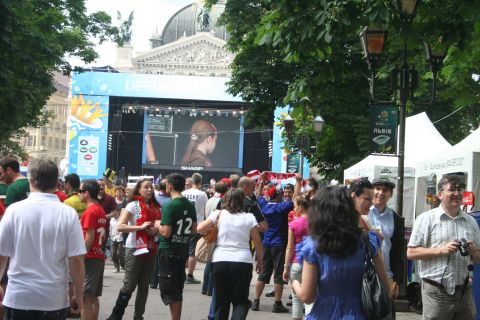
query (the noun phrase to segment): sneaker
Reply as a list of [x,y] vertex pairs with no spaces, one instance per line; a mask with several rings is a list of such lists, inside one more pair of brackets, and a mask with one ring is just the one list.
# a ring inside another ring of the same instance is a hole
[[265,296],[266,297],[274,297],[275,295],[275,294],[274,290],[271,291],[266,293]]
[[254,299],[251,305],[251,310],[255,311],[259,311],[259,301],[258,299]]
[[193,277],[189,277],[187,276],[185,280],[185,283],[188,284],[199,284],[202,282],[198,280]]
[[114,269],[113,273],[120,273],[120,270],[118,269]]
[[289,309],[284,306],[282,305],[284,304],[278,304],[274,303],[273,306],[272,312],[275,313],[288,313],[289,311]]
[[292,304],[292,301],[288,301],[286,304],[286,306],[292,306],[293,302]]

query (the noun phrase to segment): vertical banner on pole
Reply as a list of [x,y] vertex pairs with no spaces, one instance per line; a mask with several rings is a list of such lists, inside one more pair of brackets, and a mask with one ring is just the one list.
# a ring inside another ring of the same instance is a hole
[[397,140],[397,132],[398,114],[396,106],[372,106],[370,109],[370,153],[377,154],[396,154]]
[[286,172],[289,173],[300,173],[300,159],[301,155],[297,153],[292,153],[287,155],[287,167]]
[[101,177],[106,167],[106,160],[108,125],[109,98],[106,96],[73,95],[68,122],[68,126],[69,130],[68,134],[69,158],[69,173],[77,173],[83,179],[92,178],[96,179]]

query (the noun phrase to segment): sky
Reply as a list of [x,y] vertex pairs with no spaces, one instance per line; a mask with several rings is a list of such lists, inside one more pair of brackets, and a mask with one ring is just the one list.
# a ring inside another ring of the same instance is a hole
[[[132,28],[132,44],[134,48],[134,52],[140,52],[150,50],[150,44],[149,39],[157,27],[160,34],[169,18],[176,12],[185,6],[194,2],[199,2],[192,0],[99,0],[86,0],[87,12],[106,11],[112,18],[112,24],[118,25],[117,16],[117,10],[122,14],[122,20],[126,20],[131,11],[134,11],[134,16]],[[100,57],[93,63],[88,66],[98,66],[113,65],[116,58],[115,43],[109,42],[96,47],[96,49]],[[69,58],[68,61],[74,66],[86,66],[79,58]]]

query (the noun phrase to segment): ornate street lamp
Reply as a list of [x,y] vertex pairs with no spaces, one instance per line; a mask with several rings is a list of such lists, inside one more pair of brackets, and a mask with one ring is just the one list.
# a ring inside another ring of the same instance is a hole
[[[298,138],[296,147],[300,153],[300,173],[304,174],[303,173],[304,159],[304,154],[309,152],[310,147],[310,138],[306,133],[301,133]],[[321,134],[325,121],[319,114],[312,120],[312,126],[314,130],[315,136],[318,140]],[[284,128],[286,133],[289,138],[292,134],[295,126],[295,121],[289,113],[284,120]],[[307,111],[307,107],[311,102],[307,97],[303,97],[301,101],[303,109],[304,117]],[[302,127],[305,128],[305,123],[306,122],[302,121]]]
[[383,54],[385,48],[385,44],[387,39],[387,31],[380,29],[370,29],[367,27],[365,27],[362,32],[360,36],[363,49],[365,57],[367,60],[370,69],[375,69],[378,65]]
[[[371,72],[370,87],[370,102],[376,104],[391,104],[397,102],[399,113],[398,150],[397,149],[398,165],[397,192],[397,211],[399,215],[403,217],[403,196],[404,174],[405,129],[406,125],[406,106],[409,99],[413,99],[414,90],[418,88],[418,73],[414,66],[409,66],[407,59],[407,44],[404,36],[403,42],[402,63],[400,67],[394,67],[390,75],[391,88],[393,92],[390,100],[379,100],[375,98],[375,86],[376,70],[379,66],[379,62],[383,52],[386,41],[387,32],[383,30],[371,30],[366,26],[360,36],[366,59]],[[434,45],[424,44],[426,55],[433,77],[430,101],[421,104],[430,105],[435,101],[436,96],[437,78],[438,72],[443,65],[443,61],[446,55],[447,49],[446,45],[442,43],[441,39]],[[420,0],[396,0],[395,4],[403,24],[411,23],[415,15]],[[405,293],[405,286],[400,290]],[[400,95],[397,101],[397,91]]]
[[319,138],[323,129],[323,127],[325,123],[324,119],[319,115],[318,115],[314,118],[313,122],[313,126],[316,137]]
[[284,127],[285,131],[289,136],[293,131],[295,122],[293,118],[292,118],[289,113],[285,118],[284,121]]

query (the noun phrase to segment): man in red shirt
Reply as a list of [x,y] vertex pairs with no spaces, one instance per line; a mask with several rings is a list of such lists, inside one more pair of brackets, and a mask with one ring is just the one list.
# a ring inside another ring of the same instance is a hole
[[81,224],[83,231],[87,253],[85,257],[85,274],[84,297],[84,308],[82,311],[82,319],[87,320],[94,320],[98,319],[99,309],[99,301],[98,297],[102,295],[103,279],[104,265],[106,256],[102,250],[102,245],[106,238],[106,223],[107,219],[104,211],[102,207],[98,202],[98,196],[100,189],[98,182],[92,179],[83,181],[80,187],[80,198],[82,202],[86,203],[87,207],[81,218]]

